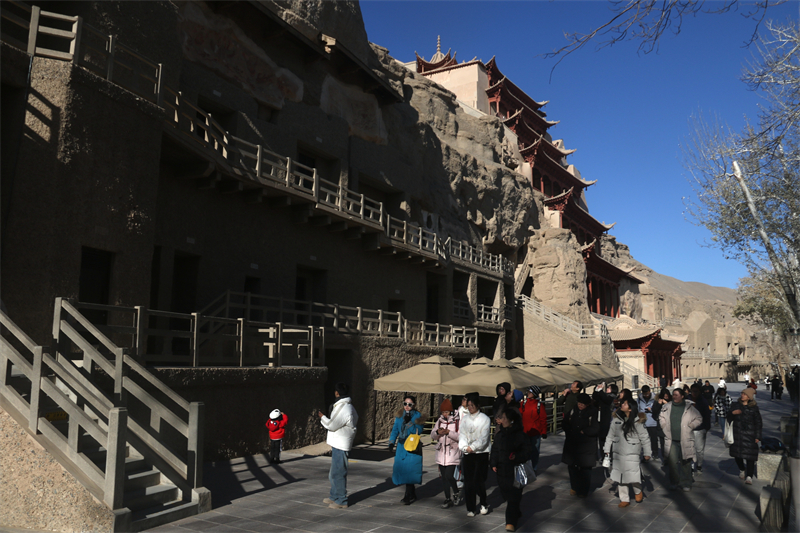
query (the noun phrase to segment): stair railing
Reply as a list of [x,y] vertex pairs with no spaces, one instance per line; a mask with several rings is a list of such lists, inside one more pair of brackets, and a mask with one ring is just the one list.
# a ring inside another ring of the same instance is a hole
[[[86,378],[85,368],[81,369],[71,360],[58,353],[55,357],[36,344],[0,310],[0,322],[9,334],[0,338],[0,399],[8,412],[17,415],[17,421],[45,445],[46,449],[96,497],[113,510],[121,509],[123,505],[125,451],[127,436],[128,414],[126,407],[117,406]],[[41,413],[41,407],[49,397],[66,416],[67,424],[66,435]],[[98,466],[82,452],[85,434],[107,450],[105,465]],[[26,387],[20,387],[22,393],[10,382],[12,375],[23,376],[30,382],[29,394],[24,394]],[[99,366],[112,373],[123,352],[116,350],[117,360],[113,364],[107,360],[101,361]]]
[[[98,365],[113,381],[113,403],[121,407],[127,405],[129,395],[146,407],[148,412],[130,411],[127,418],[127,440],[134,449],[182,491],[184,501],[198,499],[195,489],[202,487],[202,456],[204,403],[200,402],[189,403],[163,383],[124,350],[117,346],[75,308],[72,302],[64,298],[56,298],[53,326],[54,347],[60,359],[69,360],[73,355],[70,342],[79,350],[83,358],[82,374],[89,378],[93,372],[93,365]],[[176,439],[166,435],[176,432],[180,435]],[[167,425],[173,429],[165,431]]]

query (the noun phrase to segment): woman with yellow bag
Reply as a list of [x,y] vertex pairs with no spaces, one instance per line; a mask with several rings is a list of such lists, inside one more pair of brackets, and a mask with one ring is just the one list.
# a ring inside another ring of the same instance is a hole
[[403,401],[403,409],[397,413],[389,441],[389,449],[392,450],[397,445],[393,469],[392,480],[395,485],[406,485],[405,497],[401,500],[406,506],[416,501],[415,484],[422,484],[422,447],[420,441],[420,435],[424,428],[425,418],[415,409],[416,398],[407,394]]

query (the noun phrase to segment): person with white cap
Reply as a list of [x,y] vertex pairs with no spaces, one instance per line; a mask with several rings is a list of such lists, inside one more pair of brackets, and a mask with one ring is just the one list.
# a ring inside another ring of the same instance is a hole
[[269,431],[270,442],[269,457],[269,462],[276,465],[281,463],[280,456],[282,448],[282,440],[285,434],[285,428],[288,422],[288,416],[278,409],[274,409],[270,414],[270,419],[266,424]]

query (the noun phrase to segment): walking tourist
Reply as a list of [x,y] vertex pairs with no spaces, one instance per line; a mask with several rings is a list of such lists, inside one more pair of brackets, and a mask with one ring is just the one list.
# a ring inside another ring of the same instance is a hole
[[539,387],[534,385],[527,388],[526,393],[526,398],[520,402],[519,410],[521,414],[523,430],[527,438],[530,449],[530,457],[531,469],[536,473],[540,454],[541,439],[547,438],[547,418],[546,407],[543,402],[539,399],[541,393]]
[[280,411],[280,409],[274,409],[270,414],[270,418],[266,425],[268,429],[270,441],[269,459],[271,464],[281,464],[280,458],[282,447],[282,440],[285,434],[285,428],[288,422],[288,418],[286,414]]
[[496,385],[496,393],[497,395],[494,401],[492,411],[492,420],[496,419],[508,403],[507,397],[508,393],[512,391],[510,383],[504,382]]
[[726,420],[728,411],[729,411],[732,400],[728,394],[726,388],[720,387],[717,391],[714,402],[714,408],[717,419],[722,431],[722,438],[725,439]]
[[665,434],[665,447],[664,452],[668,460],[670,483],[670,489],[675,490],[679,488],[686,492],[690,491],[693,481],[691,471],[692,461],[696,458],[695,451],[693,430],[702,425],[702,415],[693,405],[692,401],[687,399],[684,389],[674,389],[672,396],[672,402],[665,404],[662,408],[659,419],[661,427]]
[[591,487],[591,474],[597,460],[597,437],[599,430],[599,425],[597,419],[597,410],[592,404],[591,397],[586,393],[576,394],[576,404],[565,416],[563,424],[565,439],[562,456],[562,463],[567,463],[571,487],[570,494],[583,498],[587,496]]
[[702,396],[704,397],[708,405],[713,405],[713,398],[715,391],[714,387],[711,385],[709,380],[705,380],[704,384],[701,389]]
[[570,387],[561,392],[556,400],[556,404],[563,407],[562,418],[567,416],[565,415],[574,408],[577,403],[577,396],[583,389],[583,383],[580,381],[574,381]]
[[[445,509],[460,504],[460,496],[455,475],[460,467],[462,453],[458,447],[460,421],[457,414],[453,412],[452,402],[446,398],[440,406],[440,416],[437,420],[431,433],[431,437],[436,443],[436,462],[439,468],[439,472],[443,482],[445,499],[441,507]],[[451,500],[451,490],[453,495]]]
[[644,455],[648,455],[655,458],[659,456],[658,439],[658,425],[653,413],[653,408],[656,403],[655,399],[649,386],[645,384],[641,389],[641,394],[638,399],[637,411],[646,417],[644,425],[649,437],[650,449],[643,451]]
[[459,419],[461,420],[468,414],[467,403],[467,398],[466,396],[462,396],[461,403],[456,413]]
[[524,486],[515,482],[515,467],[524,463],[530,458],[530,446],[522,428],[522,422],[520,416],[516,411],[509,409],[502,412],[496,422],[500,428],[495,437],[490,456],[490,463],[492,470],[496,473],[498,485],[503,498],[507,502],[505,514],[506,531],[515,531],[521,514],[520,505]]
[[[463,452],[462,469],[464,479],[465,499],[468,517],[473,517],[478,511],[483,515],[488,513],[486,482],[488,471],[489,453],[491,449],[490,430],[491,422],[488,416],[480,412],[480,399],[477,391],[467,394],[467,404],[468,414],[460,421],[459,440],[459,449]],[[476,497],[479,497],[480,507],[476,508]]]
[[610,427],[612,418],[612,411],[614,403],[620,393],[616,384],[610,384],[607,388],[603,382],[596,387],[592,397],[595,406],[599,412],[599,424],[598,441],[600,449],[602,449]]
[[639,412],[636,401],[624,400],[615,414],[604,448],[605,456],[612,455],[611,479],[618,483],[619,496],[621,501],[619,507],[623,508],[630,505],[630,496],[629,489],[633,488],[636,503],[643,501],[640,457],[643,453],[645,460],[649,460],[650,440],[649,433],[645,426],[647,418],[644,414]]
[[694,384],[691,388],[692,400],[696,409],[700,412],[702,419],[701,425],[693,430],[696,455],[695,463],[693,465],[693,469],[696,473],[701,474],[704,460],[704,453],[707,434],[710,429],[710,422],[712,406],[707,402],[701,388],[698,384]]
[[726,388],[726,382],[724,378],[722,377],[719,378],[718,388],[722,387],[725,388]]
[[656,437],[658,441],[659,453],[659,460],[663,462],[666,458],[665,447],[665,434],[660,423],[660,414],[663,406],[671,402],[672,400],[672,395],[667,388],[662,389],[653,405],[652,411],[652,415],[657,424],[657,428]]
[[759,451],[759,443],[762,437],[762,418],[755,400],[755,390],[746,387],[741,393],[739,401],[733,403],[730,408],[729,415],[733,423],[733,441],[729,450],[730,456],[734,458],[740,471],[739,475],[740,479],[744,479],[746,484],[752,484],[752,478],[754,474]]
[[331,464],[329,479],[331,485],[330,497],[322,500],[331,508],[336,509],[348,508],[347,487],[348,457],[355,435],[358,416],[352,404],[349,394],[349,385],[340,382],[335,385],[335,396],[337,400],[332,407],[330,417],[326,416],[319,410],[318,414],[322,425],[328,432],[326,442],[332,447]]
[[417,441],[416,446],[409,450],[405,443],[410,435],[418,435],[422,433],[425,420],[415,408],[416,404],[416,398],[407,394],[403,400],[403,406],[396,416],[389,440],[389,449],[392,450],[397,443],[392,476],[393,483],[398,486],[404,484],[406,488],[404,496],[401,500],[406,506],[416,501],[415,484],[422,484],[422,447],[421,442]]
[[663,389],[667,387],[668,383],[668,381],[665,375],[666,374],[662,374],[660,379],[659,381],[659,385],[661,389]]
[[783,383],[780,377],[776,374],[773,378],[771,382],[772,387],[771,390],[771,399],[776,398],[780,401],[783,391]]

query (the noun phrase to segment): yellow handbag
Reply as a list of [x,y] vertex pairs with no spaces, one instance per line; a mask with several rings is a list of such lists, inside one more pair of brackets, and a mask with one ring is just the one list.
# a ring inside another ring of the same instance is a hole
[[415,433],[409,435],[404,442],[404,447],[406,451],[410,452],[414,452],[418,448],[420,441],[420,435]]

